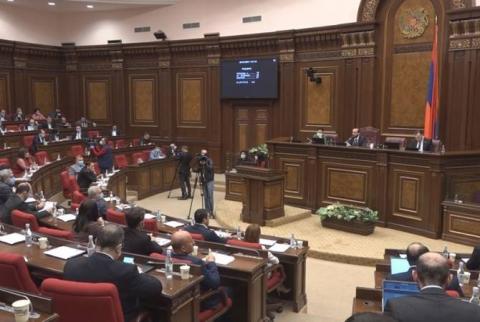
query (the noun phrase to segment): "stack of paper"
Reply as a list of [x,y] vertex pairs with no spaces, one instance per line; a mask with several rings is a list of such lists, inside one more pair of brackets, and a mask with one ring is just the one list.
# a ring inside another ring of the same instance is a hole
[[267,246],[272,246],[277,242],[274,240],[260,238],[259,240],[260,244]]
[[10,245],[12,245],[25,241],[25,236],[18,233],[10,233],[12,234],[5,235],[0,237],[0,242],[6,243]]
[[158,243],[162,247],[167,245],[170,244],[170,240],[168,239],[163,238],[159,237],[155,237],[157,238],[154,238],[154,241]]
[[144,217],[144,219],[155,219],[156,217],[150,213],[146,213]]
[[221,254],[223,253],[212,252],[212,254],[215,258],[215,263],[219,265],[227,265],[235,260],[235,257],[229,255]]
[[176,221],[169,221],[164,224],[173,228],[177,228],[184,225],[183,223]]
[[284,252],[290,248],[289,244],[279,244],[277,243],[268,249],[272,252]]
[[73,214],[66,214],[62,215],[57,217],[60,221],[67,222],[72,221],[76,219],[76,216]]
[[65,260],[78,256],[86,252],[82,249],[78,249],[65,246],[61,246],[44,252],[44,254]]

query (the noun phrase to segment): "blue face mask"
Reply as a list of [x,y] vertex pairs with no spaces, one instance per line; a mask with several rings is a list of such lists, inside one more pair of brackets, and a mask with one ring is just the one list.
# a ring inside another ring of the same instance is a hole
[[84,161],[83,160],[79,160],[78,162],[77,160],[77,165],[83,167],[84,165]]

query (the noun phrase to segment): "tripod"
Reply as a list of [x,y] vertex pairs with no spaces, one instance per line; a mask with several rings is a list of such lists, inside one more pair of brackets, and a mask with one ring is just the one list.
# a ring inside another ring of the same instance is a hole
[[167,198],[171,198],[171,194],[173,187],[174,183],[176,179],[180,164],[180,160],[177,164],[174,174],[174,175],[170,184],[169,191]]
[[[200,177],[202,176],[201,171],[197,172],[196,173],[193,189],[192,196],[189,209],[188,215],[187,219],[191,219],[191,214],[193,203],[195,197],[195,193],[198,183]],[[201,178],[200,180],[200,191],[202,206],[203,209],[204,207],[203,188],[202,182]]]

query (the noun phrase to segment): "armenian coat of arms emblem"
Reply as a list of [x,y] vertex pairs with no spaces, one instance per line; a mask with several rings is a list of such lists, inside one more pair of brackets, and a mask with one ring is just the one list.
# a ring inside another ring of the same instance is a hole
[[424,8],[418,8],[416,9],[411,9],[406,11],[400,15],[399,22],[400,31],[405,38],[412,39],[417,38],[423,35],[425,31],[429,24],[429,20],[427,12]]

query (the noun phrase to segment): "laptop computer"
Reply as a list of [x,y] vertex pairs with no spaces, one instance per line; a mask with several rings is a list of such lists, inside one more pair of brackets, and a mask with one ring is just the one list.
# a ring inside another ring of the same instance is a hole
[[386,304],[390,299],[400,297],[416,294],[420,292],[418,285],[414,282],[395,281],[383,280],[382,297],[382,311],[385,311]]
[[394,274],[406,272],[409,270],[410,266],[410,265],[407,259],[406,258],[396,257],[391,257],[390,260],[391,268],[391,272],[392,276]]

